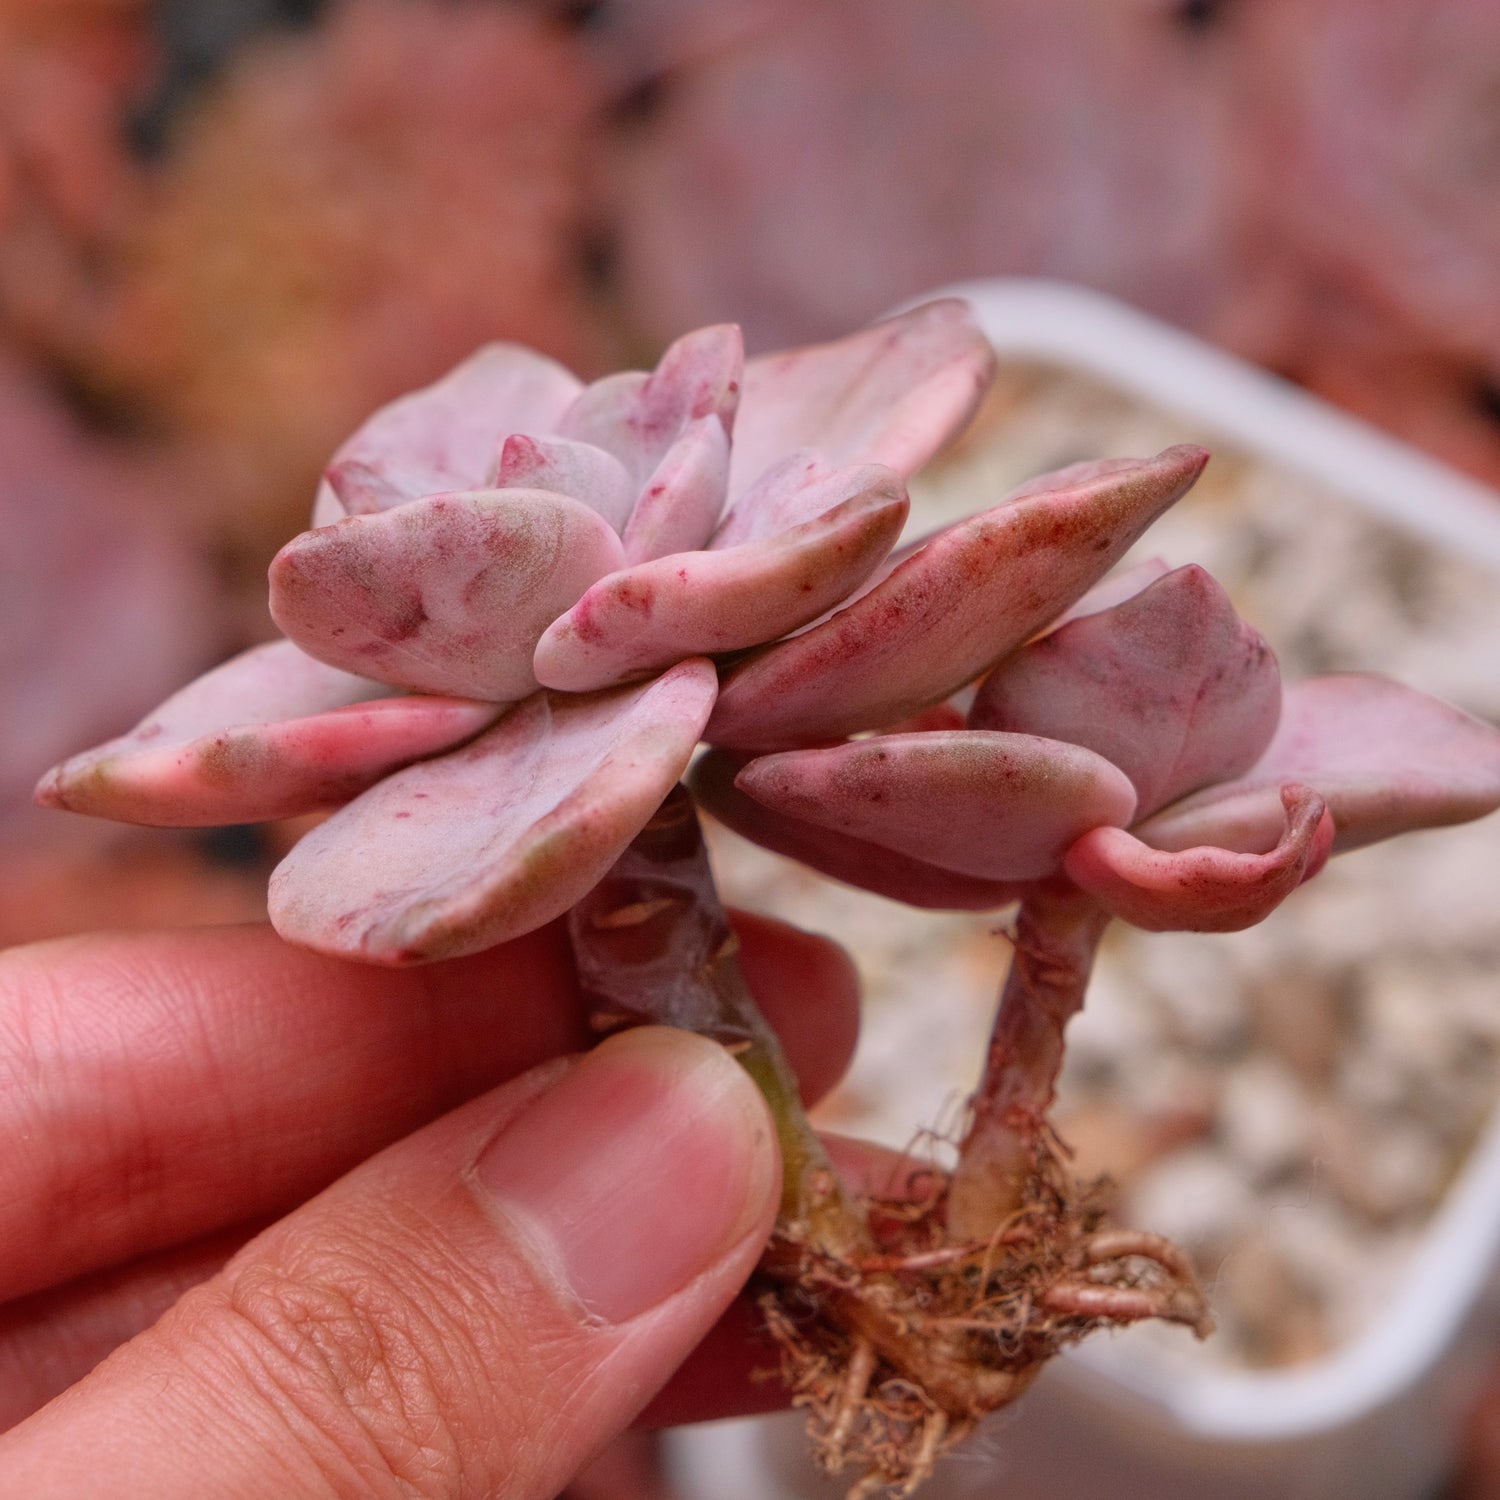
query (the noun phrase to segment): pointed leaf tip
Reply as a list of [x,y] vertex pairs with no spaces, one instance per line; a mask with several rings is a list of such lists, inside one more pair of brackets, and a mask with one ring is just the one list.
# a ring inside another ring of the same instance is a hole
[[569,612],[553,623],[538,644],[534,666],[539,679],[554,688],[583,692],[622,681],[689,655],[712,655],[742,650],[800,627],[842,599],[874,569],[896,540],[908,506],[904,488],[896,475],[876,465],[821,473],[817,485],[804,485],[796,475],[799,502],[810,518],[778,534],[715,550],[677,553],[611,575],[597,582]]
[[742,748],[771,749],[856,733],[906,718],[972,681],[1058,616],[1110,568],[1152,521],[1185,493],[1203,467],[1204,451],[1180,446],[1149,460],[1122,461],[1076,484],[1049,485],[942,530],[912,552],[873,588],[813,628],[750,658],[727,674],[708,734],[713,743]]
[[[360,504],[375,501],[383,508],[436,492],[475,488],[486,483],[501,439],[513,432],[549,432],[582,388],[581,382],[556,361],[517,344],[495,343],[483,347],[432,385],[408,394],[377,410],[336,453],[331,467],[337,473],[354,464],[361,475]],[[320,489],[313,524],[324,525],[337,518],[338,486],[331,476]]]
[[1172,571],[1114,606],[1076,619],[1026,646],[996,668],[980,687],[969,717],[972,727],[1041,735],[1090,747],[1126,772],[1138,788],[1138,818],[1205,785],[1227,780],[1250,768],[1270,743],[1280,715],[1281,685],[1275,658],[1259,633],[1238,618],[1225,592],[1202,568],[1191,566]]
[[1261,847],[1277,823],[1278,789],[1288,781],[1306,782],[1324,795],[1337,829],[1333,852],[1340,853],[1417,829],[1449,825],[1484,816],[1500,807],[1500,730],[1416,690],[1374,675],[1343,674],[1311,679],[1286,688],[1278,731],[1263,756],[1243,775],[1195,793],[1155,814],[1136,831],[1156,848],[1173,849],[1200,842],[1239,848]]
[[813,446],[837,464],[880,462],[907,478],[968,424],[993,376],[995,356],[965,301],[942,298],[832,343],[757,357],[746,364],[744,398],[737,422],[730,485],[731,500],[743,492],[777,459],[792,450]]
[[286,641],[247,651],[182,690],[127,736],[73,758],[48,774],[37,789],[37,799],[46,806],[155,826],[207,826],[288,817],[341,805],[386,774],[473,737],[499,716],[500,705],[448,698],[387,697],[388,689],[309,659]]
[[635,499],[635,488],[623,465],[611,454],[590,444],[562,439],[513,434],[506,438],[501,448],[494,481],[496,488],[546,490],[578,500],[601,515],[617,533],[623,531]]

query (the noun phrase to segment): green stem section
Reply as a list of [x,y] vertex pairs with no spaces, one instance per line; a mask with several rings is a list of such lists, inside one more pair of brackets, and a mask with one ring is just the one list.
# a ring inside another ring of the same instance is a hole
[[834,1168],[803,1110],[797,1084],[776,1036],[755,1006],[736,959],[738,945],[718,896],[694,805],[686,789],[678,786],[605,877],[571,912],[570,929],[580,982],[602,1029],[649,1023],[671,1025],[707,1036],[731,1049],[767,1099],[777,1128],[785,1180],[778,1228],[788,1239],[829,1255],[847,1257],[870,1244],[865,1216],[843,1191]]

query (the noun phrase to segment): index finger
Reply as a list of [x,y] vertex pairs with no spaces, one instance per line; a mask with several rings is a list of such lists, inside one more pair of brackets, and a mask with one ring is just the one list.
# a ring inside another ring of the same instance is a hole
[[[582,1048],[590,1041],[563,930],[554,925],[481,955],[407,970],[374,969],[289,948],[266,927],[70,939],[0,953],[0,1298],[12,1298],[248,1219],[270,1217],[305,1199],[353,1165],[438,1115],[550,1057]],[[774,1023],[783,1022],[794,1063],[822,1089],[842,1070],[852,1043],[855,991],[848,961],[829,942],[757,919],[740,919],[746,972]]]

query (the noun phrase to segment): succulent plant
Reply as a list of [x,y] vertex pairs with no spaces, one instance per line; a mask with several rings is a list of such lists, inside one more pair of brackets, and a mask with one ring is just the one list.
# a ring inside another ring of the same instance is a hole
[[[1094,1328],[1156,1315],[1207,1330],[1208,1310],[1181,1255],[1157,1236],[1106,1228],[1098,1195],[1072,1181],[1046,1122],[1068,1017],[1079,1007],[1106,923],[1226,930],[1257,922],[1336,851],[1413,828],[1478,816],[1500,804],[1500,733],[1422,695],[1372,677],[1326,677],[1283,690],[1272,652],[1202,569],[1114,565],[1203,469],[1202,449],[1077,466],[1037,479],[977,515],[898,549],[909,476],[966,422],[984,388],[991,354],[960,303],[936,302],[832,344],[743,362],[737,330],[714,326],[679,339],[656,367],[583,385],[557,364],[512,345],[486,348],[441,382],[379,411],[333,458],[306,531],[271,565],[271,610],[289,638],[242,655],[186,689],[131,733],[57,767],[38,790],[49,805],[145,822],[248,821],[337,806],[289,855],[271,881],[272,920],[290,940],[360,960],[404,964],[475,951],[568,913],[580,976],[602,1029],[654,1020],[691,1027],[731,1045],[773,1104],[786,1170],[781,1220],[763,1264],[766,1318],[827,1463],[860,1462],[859,1494],[916,1483],[955,1436],[1023,1390],[1050,1353]],[[917,905],[983,910],[1017,904],[1013,963],[955,1171],[927,1173],[927,1196],[871,1203],[847,1194],[805,1118],[779,1048],[744,989],[697,825],[694,798],[751,838],[842,879]],[[679,785],[700,739],[709,751]]]

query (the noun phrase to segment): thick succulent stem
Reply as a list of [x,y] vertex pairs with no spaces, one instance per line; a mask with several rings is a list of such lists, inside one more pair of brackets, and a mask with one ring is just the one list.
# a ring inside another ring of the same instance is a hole
[[1035,885],[1022,903],[1016,921],[1011,968],[1004,987],[981,1082],[971,1102],[971,1121],[950,1186],[947,1217],[951,1235],[960,1240],[986,1240],[1026,1201],[1063,1057],[1065,1024],[1082,1006],[1096,951],[1110,918],[1095,902],[1069,882],[1060,880]]
[[796,1404],[806,1408],[816,1451],[830,1470],[854,1462],[862,1473],[850,1496],[869,1497],[886,1487],[908,1496],[942,1453],[986,1413],[1015,1400],[1053,1352],[1092,1330],[1154,1315],[1204,1327],[1204,1306],[1181,1256],[1155,1237],[1104,1231],[1098,1204],[1075,1190],[1048,1145],[1043,1123],[1061,1056],[1063,1023],[1079,1004],[1104,917],[1072,888],[1039,890],[1023,909],[1017,954],[960,1174],[968,1173],[967,1220],[957,1221],[944,1174],[928,1173],[932,1191],[922,1200],[860,1201],[847,1195],[806,1117],[779,1043],[753,1004],[735,960],[736,943],[717,896],[692,801],[680,786],[570,919],[578,971],[600,1030],[650,1022],[684,1027],[719,1040],[737,1055],[770,1101],[784,1157],[781,1217],[760,1266],[763,1310]]
[[676,1026],[718,1039],[735,1054],[768,1099],[778,1134],[785,1176],[779,1226],[782,1236],[817,1254],[846,1259],[870,1248],[864,1212],[842,1190],[835,1171],[802,1106],[797,1086],[776,1036],[755,1006],[736,959],[738,945],[719,900],[692,799],[679,785],[607,875],[571,913],[571,932],[580,981],[594,1008],[594,1022],[601,1031],[646,1022]]

